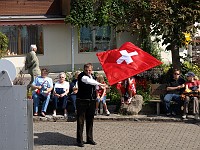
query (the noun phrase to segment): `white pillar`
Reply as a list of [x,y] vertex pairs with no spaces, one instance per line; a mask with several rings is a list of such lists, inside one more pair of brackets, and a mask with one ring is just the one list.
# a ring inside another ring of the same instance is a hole
[[71,30],[71,68],[73,69],[71,69],[73,73],[74,69],[74,28],[72,25]]

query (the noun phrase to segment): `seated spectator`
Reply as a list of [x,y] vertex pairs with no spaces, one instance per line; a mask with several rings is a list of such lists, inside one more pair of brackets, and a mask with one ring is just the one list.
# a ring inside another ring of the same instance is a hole
[[72,102],[73,103],[74,113],[76,113],[76,95],[78,91],[78,85],[77,81],[79,80],[77,80],[79,73],[80,75],[80,71],[76,71],[74,77],[74,78],[70,84],[70,87],[69,98]]
[[[184,108],[184,112],[182,117],[184,120],[187,116],[188,112],[188,106],[190,101],[193,101],[193,114],[195,115],[195,119],[198,119],[199,117],[199,107],[198,96],[198,92],[200,92],[200,81],[196,79],[195,78],[195,74],[193,72],[189,72],[186,74],[187,80],[185,84],[185,95]],[[196,95],[195,93],[196,91]]]
[[131,77],[123,81],[117,83],[116,87],[121,97],[121,103],[124,104],[125,100],[127,104],[130,104],[133,96],[136,94],[136,85],[135,78],[133,77]]
[[[184,90],[184,85],[185,81],[180,75],[180,70],[175,69],[173,72],[173,78],[170,79],[167,86],[166,91],[167,89],[167,93],[164,97],[164,101],[165,105],[166,113],[167,116],[173,115],[175,116],[179,111],[180,113],[181,103],[181,95]],[[172,111],[170,104],[171,101],[175,101],[177,103],[177,107],[175,107]]]
[[67,118],[67,102],[68,96],[67,96],[69,92],[69,82],[65,81],[66,77],[66,74],[64,72],[60,72],[62,73],[59,73],[59,81],[56,82],[54,86],[53,95],[54,108],[53,113],[54,118],[56,115],[56,109],[58,109],[58,105],[61,105],[64,110],[64,117]]
[[[97,85],[96,86],[96,95],[97,97],[96,101],[97,99],[96,104],[96,108],[95,115],[98,115],[98,109],[99,111],[98,107],[99,109],[99,104],[102,100],[103,106],[107,116],[111,115],[110,114],[110,113],[107,107],[106,100],[106,87],[102,88],[101,86]],[[99,83],[105,84],[104,78],[103,75],[98,75],[96,79]]]
[[41,70],[41,76],[36,77],[31,86],[32,88],[33,89],[34,89],[32,97],[33,97],[34,105],[34,116],[37,116],[38,114],[38,106],[41,99],[43,102],[41,113],[42,116],[45,117],[45,114],[49,103],[50,97],[51,92],[53,88],[53,82],[51,78],[49,77],[48,76],[48,70],[45,68]]

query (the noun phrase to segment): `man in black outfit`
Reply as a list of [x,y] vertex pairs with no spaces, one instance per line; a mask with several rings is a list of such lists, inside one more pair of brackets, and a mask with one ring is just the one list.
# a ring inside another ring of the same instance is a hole
[[[168,83],[167,87],[166,91],[167,89],[167,94],[165,95],[164,100],[166,111],[166,115],[168,116],[172,115],[175,116],[177,112],[180,112],[181,104],[182,100],[181,102],[181,98],[180,96],[184,90],[185,84],[184,86],[185,81],[180,75],[180,70],[176,69],[173,72],[173,77]],[[178,104],[177,109],[176,107],[173,111],[170,107],[170,103],[171,101],[174,101]]]
[[95,87],[96,85],[105,86],[107,85],[103,84],[102,84],[98,82],[97,82],[92,74],[92,71],[93,67],[91,63],[88,63],[84,65],[84,71],[78,75],[78,84],[77,103],[77,145],[80,147],[84,147],[83,136],[84,121],[86,118],[86,140],[87,140],[86,144],[96,145],[96,142],[94,142],[93,137],[93,123],[95,111],[96,96]]

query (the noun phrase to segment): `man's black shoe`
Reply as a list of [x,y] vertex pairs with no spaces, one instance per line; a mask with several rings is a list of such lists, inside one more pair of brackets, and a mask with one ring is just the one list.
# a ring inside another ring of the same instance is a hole
[[82,143],[77,143],[77,146],[80,147],[84,147],[84,144]]
[[86,144],[97,145],[97,143],[93,141],[87,141]]

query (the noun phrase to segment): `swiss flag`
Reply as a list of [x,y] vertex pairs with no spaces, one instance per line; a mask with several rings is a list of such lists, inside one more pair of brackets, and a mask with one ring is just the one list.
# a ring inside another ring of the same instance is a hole
[[141,49],[130,42],[126,42],[118,49],[109,50],[104,52],[100,52],[96,54],[100,62],[108,80],[109,84],[112,85],[118,82],[126,79],[130,77],[145,71],[149,69],[159,65],[163,63]]

